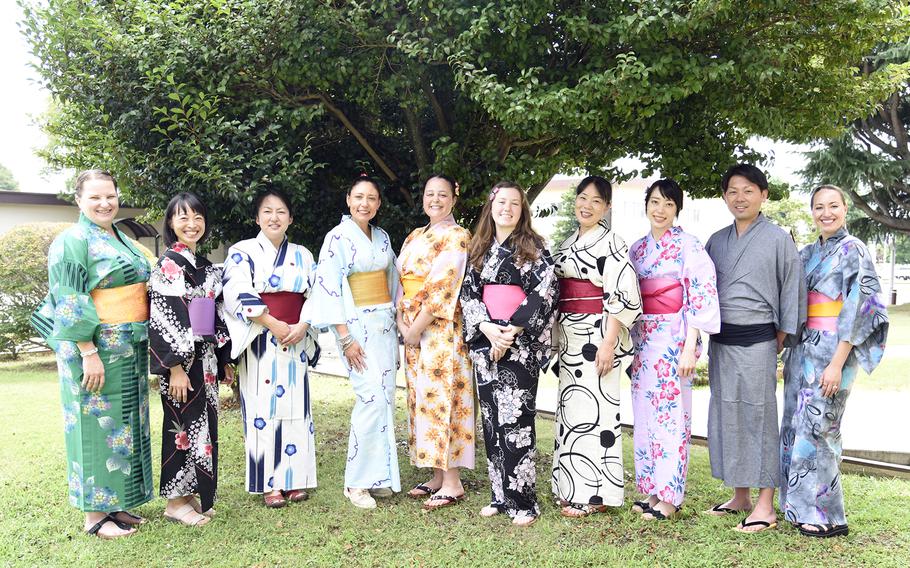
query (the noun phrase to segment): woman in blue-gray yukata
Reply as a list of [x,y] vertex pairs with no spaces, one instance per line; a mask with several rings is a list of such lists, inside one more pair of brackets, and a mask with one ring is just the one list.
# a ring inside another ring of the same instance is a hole
[[870,253],[862,242],[849,234],[845,226],[847,207],[843,191],[836,186],[822,185],[812,192],[810,204],[814,221],[820,233],[819,239],[802,250],[800,254],[808,287],[808,317],[797,344],[785,356],[785,377],[784,414],[781,427],[781,480],[780,505],[787,520],[794,524],[804,536],[829,537],[848,534],[839,464],[841,457],[841,419],[859,367],[870,374],[882,359],[888,327],[887,312],[877,296],[881,290]]

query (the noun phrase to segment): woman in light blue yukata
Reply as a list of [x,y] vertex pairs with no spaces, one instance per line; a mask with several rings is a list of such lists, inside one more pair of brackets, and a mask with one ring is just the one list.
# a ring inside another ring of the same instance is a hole
[[399,348],[394,305],[399,280],[392,246],[388,233],[371,223],[382,202],[377,182],[363,176],[355,180],[347,193],[346,201],[350,211],[326,236],[320,253],[308,315],[314,327],[331,327],[336,334],[340,353],[350,373],[350,380],[356,396],[351,421],[344,493],[356,507],[375,508],[375,497],[386,497],[401,490],[394,434],[394,397]]
[[808,295],[808,318],[797,345],[785,355],[784,413],[781,428],[781,479],[780,506],[787,520],[794,524],[803,535],[822,538],[848,534],[839,464],[842,452],[840,427],[845,406],[859,367],[870,374],[882,359],[888,328],[887,312],[877,296],[881,290],[870,253],[862,242],[848,233],[845,224],[847,207],[843,192],[835,186],[823,185],[813,190],[810,202],[814,221],[820,233],[819,240],[803,249],[800,255],[807,281]]

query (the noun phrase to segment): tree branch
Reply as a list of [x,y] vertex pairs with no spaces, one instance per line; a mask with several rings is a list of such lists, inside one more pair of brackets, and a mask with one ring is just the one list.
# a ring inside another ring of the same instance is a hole
[[427,172],[429,168],[429,159],[427,150],[420,130],[420,126],[418,118],[415,112],[410,107],[402,106],[403,111],[406,124],[411,137],[414,148],[415,156],[418,168],[422,174]]
[[895,139],[895,148],[901,159],[910,161],[910,148],[908,148],[908,140],[907,133],[901,120],[899,112],[901,101],[899,96],[899,92],[895,91],[889,98],[888,104],[892,133]]
[[532,204],[542,190],[550,183],[554,176],[552,174],[546,181],[534,184],[528,189],[527,193],[528,201]]
[[438,99],[428,78],[425,76],[421,78],[421,87],[429,100],[432,109],[436,119],[437,126],[442,134],[446,136],[450,135],[449,123],[444,110]]
[[389,167],[385,161],[367,140],[360,130],[356,128],[343,111],[332,103],[325,94],[319,94],[324,107],[339,120],[358,142],[361,146],[370,156],[390,181],[397,182],[399,178]]
[[850,196],[853,203],[870,218],[887,227],[901,232],[910,233],[910,219],[899,219],[886,214],[880,213],[870,206],[861,195],[851,188],[848,187],[844,189]]

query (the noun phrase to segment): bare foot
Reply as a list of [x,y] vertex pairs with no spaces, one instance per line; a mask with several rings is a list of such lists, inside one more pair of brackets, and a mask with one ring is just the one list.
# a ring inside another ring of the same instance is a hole
[[[92,512],[86,514],[84,526],[84,531],[88,534],[93,534],[103,539],[108,540],[130,536],[136,533],[136,529],[131,527],[123,528],[116,522],[108,517],[108,514],[103,512]],[[101,523],[99,527],[97,523]]]

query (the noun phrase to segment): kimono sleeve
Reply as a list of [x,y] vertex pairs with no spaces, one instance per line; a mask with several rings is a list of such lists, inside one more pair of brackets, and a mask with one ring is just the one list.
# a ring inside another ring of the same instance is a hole
[[838,319],[837,326],[838,340],[852,343],[858,362],[869,375],[880,362],[883,355],[889,324],[886,308],[877,297],[881,290],[872,259],[867,249],[858,239],[851,239],[843,244],[839,267],[842,271],[842,292],[843,304]]
[[775,326],[778,331],[782,331],[790,335],[794,335],[806,321],[807,299],[807,292],[804,266],[794,243],[788,235],[784,234],[778,241],[777,250],[777,283],[779,287],[779,298],[776,315],[777,319]]
[[228,252],[224,265],[223,280],[223,305],[226,313],[247,325],[251,323],[250,318],[257,317],[265,312],[266,306],[255,289],[253,279],[254,269],[253,260],[250,255],[233,246]]
[[683,314],[687,325],[710,334],[718,333],[720,329],[720,313],[714,264],[705,249],[697,239],[693,237],[685,239],[683,261],[682,280],[685,291],[685,304],[683,308]]
[[480,323],[492,320],[482,299],[482,293],[483,285],[480,272],[468,265],[462,286],[460,296],[460,302],[464,321],[463,325],[464,331],[464,336],[466,343],[471,344],[484,337],[479,328]]
[[442,247],[433,260],[429,273],[426,278],[423,289],[425,296],[422,305],[436,318],[447,320],[454,320],[459,298],[459,289],[461,288],[467,262],[467,246],[470,236],[468,232],[459,226],[448,231],[444,240],[440,243]]
[[66,232],[53,241],[48,254],[48,270],[49,290],[44,314],[48,316],[52,323],[47,339],[52,348],[61,341],[92,341],[100,322],[96,309],[90,294],[88,256],[88,248],[86,240],[71,232]]
[[552,317],[558,298],[558,280],[555,273],[555,265],[548,251],[542,247],[541,253],[527,274],[527,283],[523,286],[527,297],[518,307],[510,320],[510,324],[521,327],[533,337],[539,337],[552,322]]
[[636,270],[629,259],[628,247],[618,235],[613,234],[610,251],[602,251],[602,256],[598,259],[598,263],[603,262],[601,273],[603,284],[603,301],[604,311],[614,317],[627,329],[631,329],[635,322],[642,312],[642,303]]
[[347,323],[344,295],[344,282],[349,271],[346,260],[350,256],[345,249],[351,243],[337,232],[332,230],[326,237],[320,252],[311,293],[307,302],[309,306],[305,314],[314,327],[322,328]]
[[[224,379],[224,366],[233,362],[231,355],[231,341],[229,331],[223,313],[224,305],[223,284],[220,292],[216,298],[215,323],[215,345],[216,355],[218,362],[218,368],[219,380]],[[215,268],[216,274],[219,281],[223,281],[223,268]]]
[[187,364],[194,352],[194,339],[189,319],[188,306],[186,298],[186,283],[183,266],[186,261],[177,253],[166,251],[152,271],[149,282],[150,312],[149,328],[150,372],[157,375],[169,376],[171,367]]

